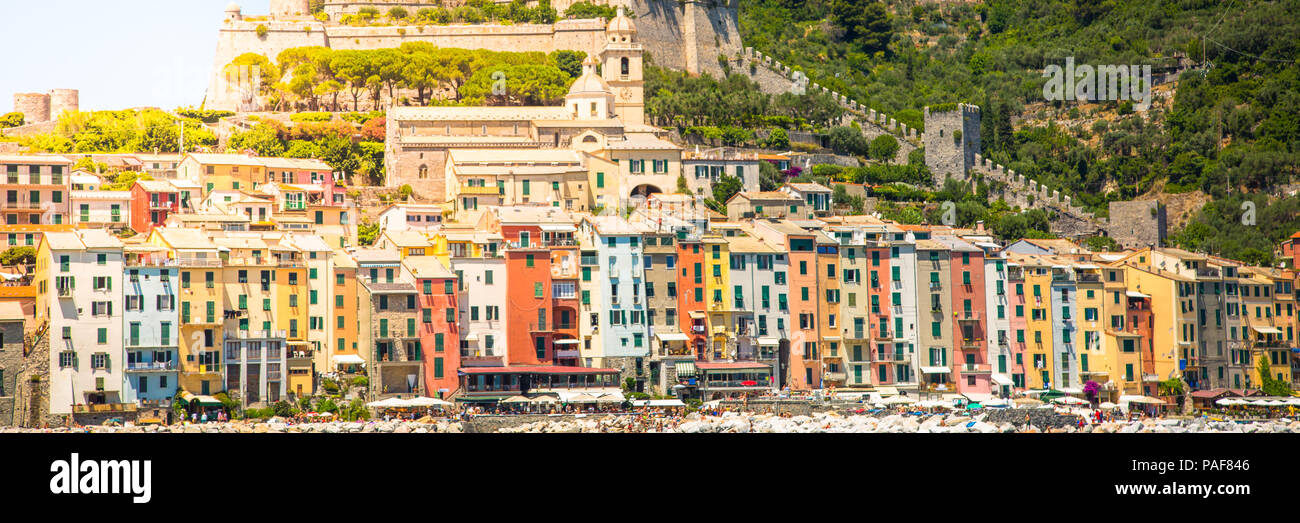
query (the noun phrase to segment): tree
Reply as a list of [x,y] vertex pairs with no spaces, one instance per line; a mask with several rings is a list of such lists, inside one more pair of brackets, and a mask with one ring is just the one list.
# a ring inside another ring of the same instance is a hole
[[785,130],[779,127],[772,128],[767,139],[766,148],[778,150],[787,150],[790,146],[790,142],[787,134]]
[[884,134],[871,141],[869,148],[869,153],[870,157],[878,161],[887,162],[894,158],[899,148],[899,143],[893,135]]
[[713,199],[720,204],[724,206],[735,195],[743,190],[743,183],[741,179],[737,177],[723,174],[712,186]]
[[864,155],[868,153],[868,145],[860,130],[851,127],[843,126],[837,126],[832,128],[829,134],[828,141],[830,147],[836,154],[847,155]]
[[1261,389],[1265,395],[1272,396],[1291,396],[1291,385],[1286,381],[1277,379],[1272,376],[1270,361],[1270,356],[1266,353],[1260,355],[1258,369],[1261,379]]
[[582,51],[564,50],[558,50],[550,53],[549,56],[551,63],[571,77],[576,78],[580,76],[582,72],[583,62],[586,58],[586,53]]
[[21,246],[12,247],[0,254],[0,265],[6,266],[27,265],[35,264],[36,258],[36,252],[33,247]]
[[260,156],[283,156],[285,151],[284,144],[274,130],[265,125],[259,125],[247,131],[233,133],[228,140],[227,149],[233,151],[253,150]]
[[388,13],[389,18],[397,20],[401,20],[407,18],[409,15],[408,11],[404,8],[399,6],[398,7],[394,7],[389,10]]
[[379,232],[379,227],[378,223],[364,222],[358,225],[358,241],[363,246],[368,246],[373,245]]
[[892,22],[888,11],[883,2],[871,0],[833,0],[831,6],[832,15],[837,25],[843,29],[845,38],[867,54],[885,50],[892,36]]
[[691,193],[688,185],[687,180],[684,174],[679,174],[677,181],[677,186],[676,193],[681,194],[690,195]]
[[760,161],[759,166],[759,179],[761,191],[774,191],[780,188],[785,182],[786,178],[784,174],[776,168],[776,166],[770,162],[764,161]]
[[3,115],[0,119],[0,128],[10,128],[24,125],[25,122],[23,114],[18,112],[12,112]]

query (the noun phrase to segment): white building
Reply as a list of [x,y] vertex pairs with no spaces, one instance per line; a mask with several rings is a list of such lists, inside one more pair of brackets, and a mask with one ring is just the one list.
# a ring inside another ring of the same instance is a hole
[[130,211],[131,191],[72,190],[70,194],[71,211],[73,223],[93,228],[107,227],[117,229],[128,227],[130,223]]
[[584,360],[593,361],[591,366],[629,370],[634,364],[633,360],[648,357],[650,348],[646,301],[644,294],[644,270],[642,266],[642,235],[647,227],[643,224],[628,222],[617,216],[584,217],[579,229],[584,252],[589,252],[592,246],[596,252],[593,280],[599,282],[598,288],[591,289],[592,303],[584,308],[590,314],[594,314],[590,349],[584,348],[581,353]]
[[125,359],[122,348],[123,332],[123,244],[104,230],[89,229],[69,232],[50,232],[43,235],[37,258],[38,290],[37,321],[49,323],[50,348],[49,387],[50,414],[55,415],[72,413],[75,405],[125,403],[123,366]]
[[470,257],[468,252],[461,252],[465,256],[452,257],[451,267],[459,276],[463,283],[459,292],[459,327],[463,337],[460,341],[461,361],[462,366],[473,366],[491,363],[503,363],[507,354],[507,334],[502,314],[506,311],[507,269],[505,258],[487,253],[479,257]]
[[388,231],[398,231],[411,230],[431,232],[441,227],[443,215],[443,206],[434,204],[393,204],[384,209],[379,215],[378,222],[381,234]]

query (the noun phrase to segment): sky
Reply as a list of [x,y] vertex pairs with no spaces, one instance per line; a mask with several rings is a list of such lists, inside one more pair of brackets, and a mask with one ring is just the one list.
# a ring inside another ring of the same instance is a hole
[[[0,2],[0,57],[0,114],[11,112],[14,93],[43,92],[59,88],[80,89],[80,110],[112,110],[146,106],[168,109],[201,104],[214,65],[217,37],[229,0],[40,0],[20,3],[23,7],[15,10],[16,0],[4,0]],[[269,10],[269,0],[237,0],[246,16],[265,15]]]

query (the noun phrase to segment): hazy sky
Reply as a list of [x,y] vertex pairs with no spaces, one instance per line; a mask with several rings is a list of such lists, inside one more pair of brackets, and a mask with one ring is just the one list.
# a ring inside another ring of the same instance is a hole
[[[11,112],[14,92],[45,92],[57,88],[79,89],[81,110],[119,109],[142,106],[169,108],[201,104],[215,59],[216,39],[229,0],[42,0],[20,3],[14,0],[0,0],[0,49],[4,50],[0,65],[0,114]],[[269,11],[268,0],[237,0],[246,16],[263,15]]]

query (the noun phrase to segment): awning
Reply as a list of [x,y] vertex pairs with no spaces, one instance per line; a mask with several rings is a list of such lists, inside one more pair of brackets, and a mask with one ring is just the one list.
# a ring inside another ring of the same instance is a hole
[[542,224],[538,227],[543,231],[550,232],[576,232],[577,230],[575,226],[571,224]]
[[842,337],[838,336],[824,336],[823,339],[825,341],[840,341]]
[[565,345],[578,344],[582,343],[582,340],[574,339],[562,339],[560,340],[555,340],[553,343],[557,345]]
[[621,403],[625,401],[625,398],[621,391],[617,392],[613,392],[604,394],[597,397],[597,403]]
[[686,405],[681,400],[675,399],[657,399],[655,400],[637,400],[633,402],[633,406],[640,407],[685,407]]
[[927,374],[945,374],[950,373],[949,367],[936,367],[922,366],[921,369],[922,373]]
[[689,337],[683,333],[677,332],[670,332],[668,333],[656,333],[656,337],[662,342],[679,341],[688,341]]
[[780,342],[778,338],[768,337],[762,337],[758,339],[758,345],[763,346],[778,346]]
[[471,334],[467,335],[464,340],[464,341],[471,342],[475,342],[479,340],[479,338],[477,334]]
[[696,375],[696,369],[695,362],[691,361],[679,361],[681,362],[676,362],[675,367],[676,372],[679,379],[683,377],[692,377]]
[[1263,334],[1282,334],[1282,331],[1276,328],[1272,327],[1258,327],[1252,326],[1251,328],[1257,332]]
[[891,396],[898,395],[898,391],[896,387],[877,387],[876,392],[883,396]]
[[1004,374],[993,373],[990,376],[993,382],[999,385],[1007,386],[1013,384],[1012,380]]
[[1133,298],[1149,298],[1152,296],[1133,291],[1126,291],[1126,296]]
[[689,311],[688,313],[690,318],[697,319],[703,319],[707,317],[705,313],[701,311]]
[[346,365],[351,364],[364,364],[364,360],[360,357],[356,355],[338,355],[334,358],[336,364]]

